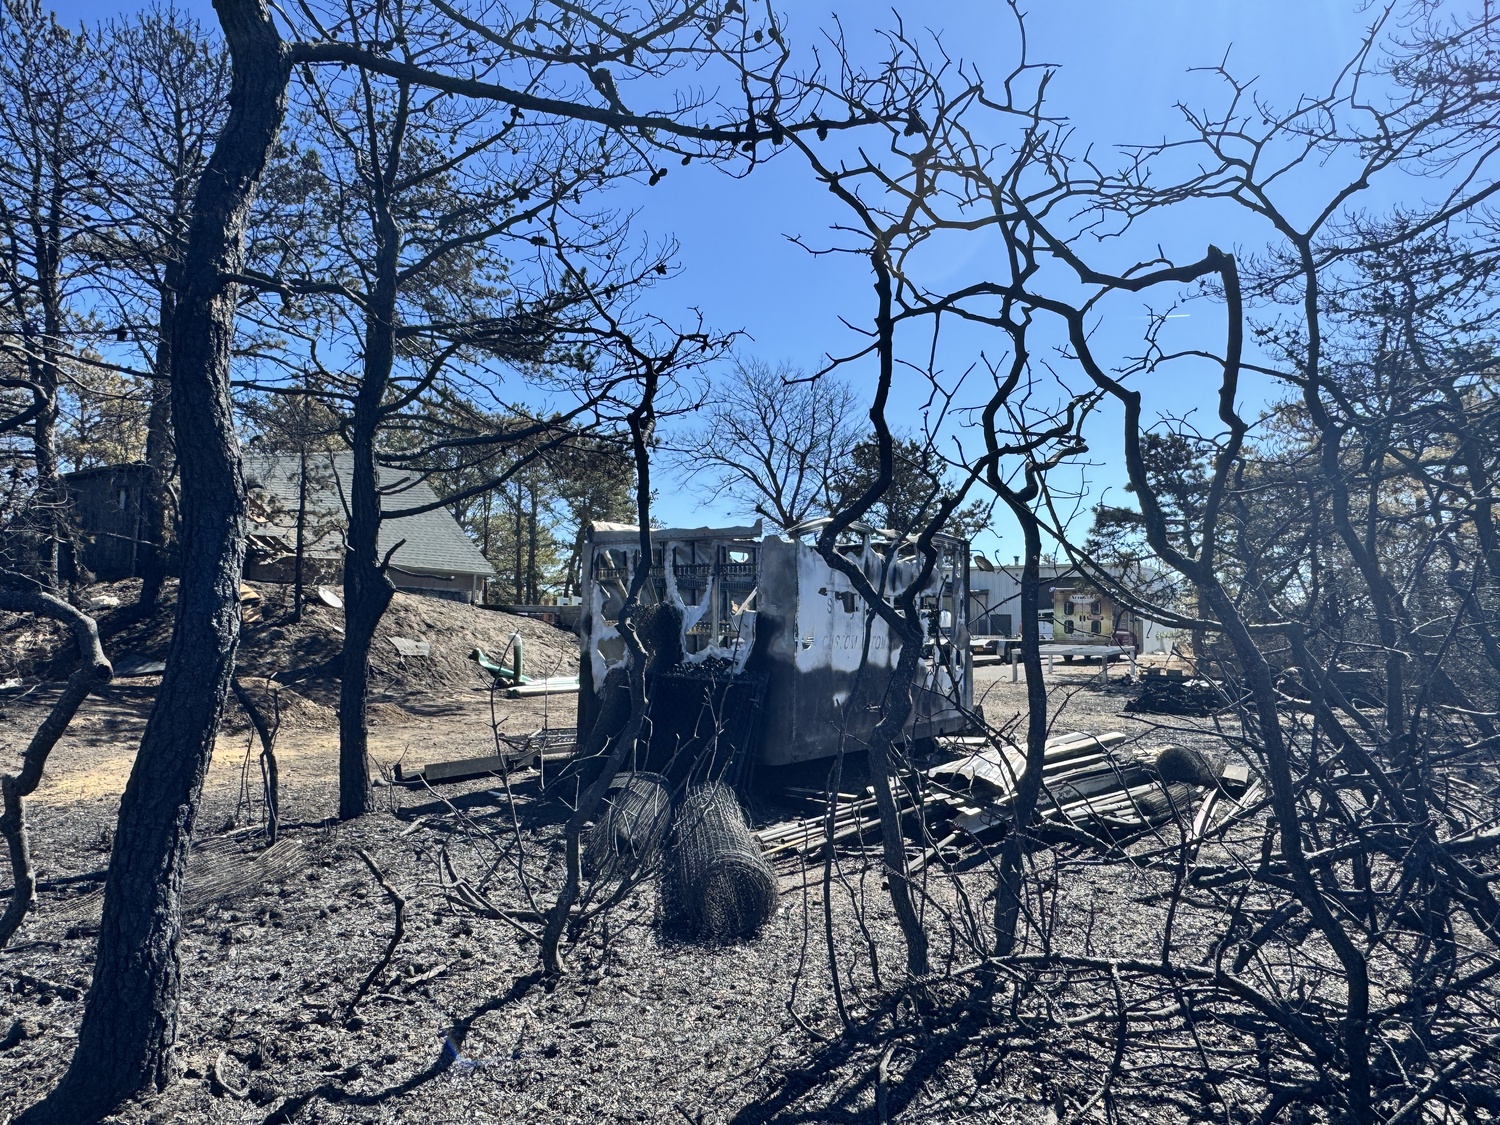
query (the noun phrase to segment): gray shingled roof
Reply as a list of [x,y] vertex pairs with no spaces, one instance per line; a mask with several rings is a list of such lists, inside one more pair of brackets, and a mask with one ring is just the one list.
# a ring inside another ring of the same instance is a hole
[[[377,543],[382,556],[401,540],[407,541],[392,555],[392,565],[407,572],[492,576],[493,568],[446,509],[440,508],[420,514],[382,520]],[[245,453],[244,474],[250,497],[251,535],[274,540],[291,550],[295,542],[299,460],[295,454]],[[341,555],[343,531],[347,524],[343,499],[349,496],[353,454],[309,454],[306,556],[333,558]],[[431,487],[406,470],[380,466],[378,472],[384,512],[431,504],[437,499]]]

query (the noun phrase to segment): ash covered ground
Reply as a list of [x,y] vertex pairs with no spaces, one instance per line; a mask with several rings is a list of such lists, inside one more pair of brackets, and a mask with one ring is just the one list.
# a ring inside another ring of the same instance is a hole
[[[1035,1057],[988,1034],[1001,1020],[1005,987],[983,978],[952,922],[966,907],[982,916],[994,879],[982,863],[956,878],[928,877],[935,978],[918,996],[891,1003],[903,956],[873,848],[843,848],[826,927],[821,883],[782,867],[780,910],[754,941],[718,947],[686,943],[662,929],[657,884],[648,880],[568,949],[568,974],[550,983],[537,977],[537,945],[515,924],[457,908],[443,895],[441,857],[505,908],[545,907],[561,878],[561,828],[567,800],[543,795],[535,773],[512,777],[509,799],[492,779],[442,786],[440,792],[382,788],[379,811],[350,825],[327,822],[337,805],[335,734],[309,723],[284,729],[279,740],[286,839],[298,847],[296,867],[190,916],[183,931],[179,1082],[122,1110],[119,1122],[432,1121],[852,1121],[901,1120],[1041,1121],[1064,1088],[1086,1091],[1108,1059],[1108,1045],[1048,1048],[1040,1030]],[[103,867],[118,803],[151,697],[151,684],[125,681],[87,703],[56,752],[30,810],[38,877],[49,882],[13,947],[0,958],[0,1118],[38,1098],[69,1059],[90,971],[99,883],[56,883]],[[1057,864],[1080,850],[1062,845],[1034,863],[1054,867],[1051,931],[1086,951],[1151,957],[1166,923],[1162,871],[1102,877],[1085,862]],[[381,711],[371,735],[376,760],[412,763],[482,752],[492,741],[490,695],[453,686],[408,695]],[[244,732],[224,732],[209,775],[191,864],[244,865],[262,850]],[[1121,711],[1133,694],[1127,686],[1097,687],[1097,667],[1059,668],[1051,678],[1056,732],[1122,730],[1151,745],[1213,743],[1210,720],[1162,727]],[[405,932],[390,964],[352,1013],[348,1004],[393,935],[394,909],[357,852],[368,852],[406,901]],[[495,716],[508,732],[572,724],[571,699],[498,701]],[[980,670],[978,692],[991,722],[1001,723],[1024,707],[1024,684],[1011,685],[1009,667]],[[51,689],[0,702],[11,753],[40,717]],[[794,814],[765,778],[752,810],[759,823]],[[1177,919],[1179,945],[1207,944],[1213,928]],[[1137,1120],[1181,1118],[1171,1106],[1143,1094]],[[842,1035],[829,962],[836,963],[850,1030]]]

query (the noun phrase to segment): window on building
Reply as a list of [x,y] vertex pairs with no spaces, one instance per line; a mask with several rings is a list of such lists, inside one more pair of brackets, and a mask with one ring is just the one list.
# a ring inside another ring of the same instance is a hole
[[1099,619],[1094,619],[1091,623],[1091,629],[1092,633],[1098,635],[1102,633],[1102,621]]
[[122,511],[126,510],[128,501],[128,492],[125,488],[118,489],[118,509]]

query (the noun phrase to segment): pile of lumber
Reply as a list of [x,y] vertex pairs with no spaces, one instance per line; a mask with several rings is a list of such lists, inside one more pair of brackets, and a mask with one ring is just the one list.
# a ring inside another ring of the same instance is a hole
[[[774,824],[756,832],[768,860],[792,855],[812,855],[821,848],[827,835],[826,813]],[[834,812],[832,837],[835,842],[856,841],[867,833],[873,834],[878,827],[879,819],[874,796],[841,794]],[[810,801],[825,802],[826,795],[813,790],[792,788],[785,791],[788,795]],[[904,790],[896,788],[897,806],[907,813],[915,807],[915,800]]]
[[[1243,765],[1218,766],[1190,750],[1166,746],[1142,757],[1127,751],[1124,733],[1066,735],[1049,741],[1044,752],[1042,789],[1036,809],[1044,827],[1078,829],[1116,842],[1174,821],[1188,826],[1192,837],[1201,837],[1215,821],[1222,799],[1244,796],[1250,778]],[[981,738],[959,738],[947,744],[957,756],[925,772],[921,800],[901,784],[892,785],[908,841],[918,847],[917,869],[935,861],[951,862],[1004,835],[1009,829],[1017,786],[1027,767],[1022,748]],[[823,804],[825,811],[763,827],[757,834],[768,858],[775,860],[818,855],[829,834],[826,793],[789,788],[786,795]],[[840,794],[832,813],[832,840],[841,847],[871,842],[878,837],[879,819],[874,797],[867,791],[861,794]]]

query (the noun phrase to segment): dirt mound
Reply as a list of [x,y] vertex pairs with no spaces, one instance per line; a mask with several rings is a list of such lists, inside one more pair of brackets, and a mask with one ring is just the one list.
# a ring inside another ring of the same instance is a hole
[[[397,592],[378,628],[371,655],[374,701],[487,686],[490,680],[468,657],[477,646],[499,659],[514,633],[521,634],[526,674],[534,678],[577,674],[578,642],[572,633],[535,620],[437,598]],[[343,611],[310,599],[299,623],[291,623],[290,591],[270,585],[261,588],[260,620],[243,625],[236,669],[242,680],[270,680],[294,690],[282,700],[292,723],[321,727],[332,720],[317,709],[336,708],[344,624]],[[106,652],[121,673],[164,659],[172,632],[175,583],[168,583],[161,608],[144,618],[134,609],[138,580],[90,586],[79,601],[97,616]],[[10,676],[52,679],[65,677],[76,656],[58,627],[17,615],[0,614],[0,681]],[[427,646],[427,655],[403,655],[394,642],[397,638],[416,642]]]
[[[306,698],[288,686],[266,678],[241,676],[241,683],[268,722],[285,729],[327,730],[337,728],[337,710]],[[252,727],[251,720],[233,694],[226,698],[220,729],[227,731],[249,731]]]
[[[521,634],[525,674],[533,678],[575,675],[578,669],[578,641],[572,633],[533,619],[418,595],[397,594],[381,623],[371,661],[392,683],[421,687],[456,687],[488,685],[489,679],[468,656],[476,645],[498,659],[508,646],[512,633]],[[398,636],[431,644],[430,657],[402,657],[391,640]]]

